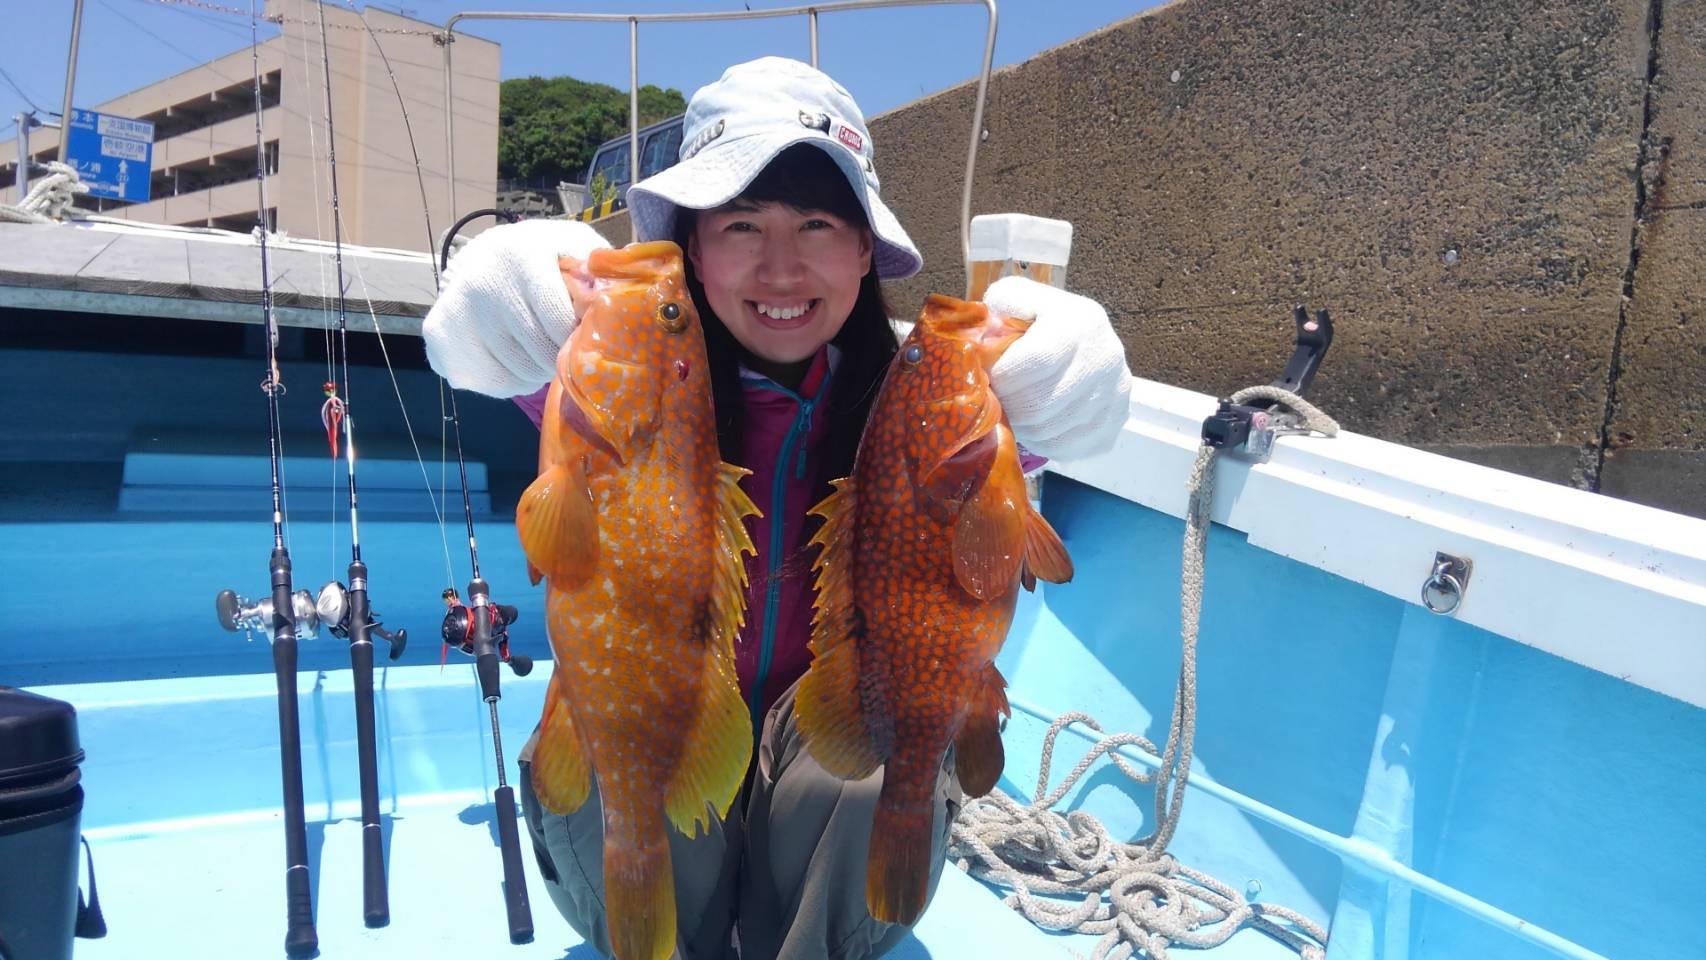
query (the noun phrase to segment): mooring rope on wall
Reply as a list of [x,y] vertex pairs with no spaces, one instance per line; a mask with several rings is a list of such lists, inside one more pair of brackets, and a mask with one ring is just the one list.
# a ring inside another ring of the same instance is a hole
[[46,223],[61,220],[77,195],[89,193],[89,186],[82,182],[74,167],[57,161],[50,161],[42,165],[49,172],[32,185],[23,200],[16,205],[0,204],[0,222]]

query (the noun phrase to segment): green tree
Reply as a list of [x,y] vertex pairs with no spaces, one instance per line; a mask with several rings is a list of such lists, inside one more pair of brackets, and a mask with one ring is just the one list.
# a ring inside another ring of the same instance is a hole
[[[498,177],[506,179],[517,178],[582,182],[597,145],[628,130],[629,93],[604,84],[581,81],[567,76],[548,78],[534,77],[505,80],[500,86],[500,131],[498,155]],[[639,90],[639,122],[643,126],[684,112],[685,100],[678,90],[646,85]]]

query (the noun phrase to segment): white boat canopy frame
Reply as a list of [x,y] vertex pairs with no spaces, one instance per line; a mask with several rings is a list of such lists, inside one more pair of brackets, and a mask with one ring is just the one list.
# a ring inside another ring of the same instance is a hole
[[970,260],[969,230],[973,180],[997,32],[997,9],[995,0],[842,0],[835,2],[775,9],[685,13],[626,14],[477,11],[460,12],[449,18],[440,42],[444,49],[447,173],[451,219],[456,217],[452,51],[456,24],[464,20],[597,22],[610,23],[628,22],[630,43],[630,183],[638,183],[640,163],[638,136],[638,28],[640,23],[725,21],[804,16],[809,20],[811,64],[818,66],[818,22],[820,14],[854,10],[917,6],[982,5],[988,13],[983,55],[972,119],[961,204],[960,229],[963,263]]

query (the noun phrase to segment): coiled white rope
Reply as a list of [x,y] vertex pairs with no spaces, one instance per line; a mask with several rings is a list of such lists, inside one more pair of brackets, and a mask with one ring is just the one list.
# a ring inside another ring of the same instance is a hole
[[[1275,938],[1307,960],[1324,958],[1327,932],[1305,916],[1283,907],[1252,903],[1223,883],[1180,864],[1166,850],[1177,828],[1190,769],[1196,718],[1196,650],[1202,598],[1204,561],[1213,496],[1214,462],[1220,450],[1206,444],[1200,449],[1190,478],[1181,588],[1181,664],[1166,750],[1135,734],[1104,735],[1053,791],[1047,789],[1055,742],[1061,731],[1078,722],[1101,734],[1103,729],[1085,713],[1068,713],[1055,720],[1045,736],[1037,787],[1031,802],[1026,805],[1000,791],[966,802],[953,825],[948,855],[972,876],[1013,890],[1003,901],[1042,928],[1101,936],[1093,960],[1123,960],[1138,952],[1154,960],[1166,960],[1170,945],[1204,948],[1220,945],[1246,926]],[[1155,833],[1130,843],[1113,840],[1099,821],[1080,810],[1062,815],[1051,810],[1104,754],[1136,784],[1155,784]],[[1232,403],[1266,398],[1294,410],[1302,426],[1329,437],[1338,433],[1338,423],[1293,393],[1268,385],[1234,393]],[[1162,758],[1158,769],[1145,774],[1116,751],[1130,745]]]
[[82,182],[74,167],[57,161],[50,161],[43,165],[48,173],[33,184],[23,200],[16,205],[0,204],[0,221],[32,223],[43,223],[61,220],[77,195],[89,193],[89,186]]

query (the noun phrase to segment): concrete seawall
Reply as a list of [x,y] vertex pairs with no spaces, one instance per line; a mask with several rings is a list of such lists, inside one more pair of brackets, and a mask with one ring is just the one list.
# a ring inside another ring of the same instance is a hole
[[[1706,83],[1706,0],[1301,2],[1296,0],[1181,0],[1041,54],[992,79],[972,211],[1016,211],[1069,219],[1077,228],[1068,285],[1108,306],[1136,374],[1218,394],[1274,378],[1290,352],[1292,304],[1331,310],[1338,337],[1313,389],[1316,400],[1356,431],[1682,512],[1706,514],[1706,297],[1699,279],[1706,255],[1706,116],[1698,95]],[[884,195],[925,253],[927,272],[889,290],[896,311],[909,315],[926,293],[963,291],[958,201],[975,86],[968,82],[872,120]],[[600,224],[619,243],[628,240],[625,216]]]

